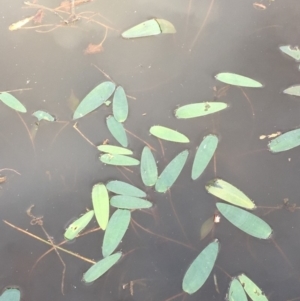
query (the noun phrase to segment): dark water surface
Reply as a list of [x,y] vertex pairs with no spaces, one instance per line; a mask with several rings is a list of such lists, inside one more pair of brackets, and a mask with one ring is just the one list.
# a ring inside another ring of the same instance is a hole
[[[127,255],[107,273],[90,286],[81,282],[82,275],[92,264],[60,251],[66,269],[63,296],[61,292],[62,264],[53,250],[32,269],[37,259],[51,247],[3,223],[1,227],[0,254],[0,288],[15,285],[21,288],[23,301],[83,300],[87,301],[154,300],[168,300],[182,292],[181,286],[182,278],[190,263],[213,238],[219,238],[221,249],[214,270],[203,287],[192,296],[182,295],[171,300],[224,300],[231,277],[244,272],[263,290],[271,301],[300,300],[300,228],[299,211],[259,209],[255,212],[274,228],[273,241],[263,241],[249,237],[224,219],[215,228],[213,233],[200,242],[200,230],[202,223],[214,214],[216,199],[206,192],[205,183],[215,177],[224,179],[239,188],[252,198],[258,206],[272,207],[281,206],[284,198],[299,206],[299,184],[300,160],[298,148],[276,155],[267,152],[267,140],[260,140],[259,135],[298,128],[300,107],[299,99],[282,94],[282,90],[300,81],[300,74],[297,63],[278,51],[281,45],[299,45],[300,27],[299,21],[300,7],[296,0],[258,2],[266,6],[265,10],[254,9],[252,1],[219,0],[187,1],[106,1],[96,0],[76,8],[76,12],[93,11],[105,17],[96,19],[117,30],[108,30],[103,52],[85,55],[84,50],[89,43],[99,44],[105,34],[104,27],[82,19],[73,25],[62,26],[48,33],[39,33],[32,29],[9,31],[8,25],[36,13],[37,9],[24,8],[23,1],[1,1],[1,72],[0,91],[28,88],[32,89],[12,93],[27,107],[28,113],[19,115],[2,104],[0,127],[1,145],[0,168],[14,169],[21,175],[9,170],[3,170],[0,175],[6,175],[7,181],[1,185],[0,218],[43,239],[47,238],[39,225],[31,225],[25,210],[34,204],[32,213],[43,218],[44,228],[57,244],[61,242],[67,223],[91,207],[91,190],[94,184],[115,179],[128,181],[123,174],[135,185],[144,190],[138,167],[131,168],[132,172],[104,165],[98,160],[99,152],[74,130],[70,105],[70,95],[80,100],[94,87],[107,79],[94,65],[108,74],[131,95],[129,117],[125,124],[126,129],[153,146],[160,171],[177,154],[188,147],[190,152],[187,164],[169,194],[160,194],[151,189],[147,189],[148,197],[155,205],[150,215],[142,211],[133,212],[131,225],[118,249]],[[217,99],[214,90],[226,86],[214,80],[214,75],[224,71],[242,74],[258,80],[266,86],[262,89],[242,89],[230,87],[220,99],[231,106],[222,113],[189,120],[177,120],[172,112],[179,105]],[[195,182],[189,177],[196,148],[207,133],[214,133],[221,137],[214,164],[213,160],[202,176]],[[178,29],[176,34],[129,40],[121,39],[121,32],[136,24],[154,17],[167,19]],[[96,146],[106,139],[118,145],[105,126],[105,117],[111,114],[111,108],[104,106],[78,121],[78,128]],[[103,232],[98,231],[80,238],[64,247],[87,258],[100,261]],[[185,146],[163,141],[164,156],[157,138],[149,136],[149,127],[157,124],[173,128],[187,135],[192,143]],[[44,110],[56,116],[59,122],[53,123],[41,122],[35,137],[31,140],[27,130],[34,130],[36,120],[31,114],[37,110]],[[145,144],[129,134],[129,149],[134,150],[134,157],[139,158]],[[42,24],[60,24],[60,19],[48,10]],[[59,6],[60,1],[38,0],[38,4],[53,8]],[[218,281],[218,293],[213,280],[213,273]],[[133,292],[129,291],[129,282],[133,280]],[[41,27],[40,30],[48,30],[52,27]],[[97,226],[93,221],[89,229]]]

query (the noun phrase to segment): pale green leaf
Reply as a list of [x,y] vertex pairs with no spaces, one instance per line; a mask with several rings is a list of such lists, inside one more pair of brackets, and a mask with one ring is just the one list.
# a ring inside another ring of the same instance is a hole
[[123,122],[127,119],[128,115],[128,104],[127,97],[123,88],[124,87],[119,86],[115,91],[113,99],[113,105],[112,107],[113,111],[113,115],[115,119],[119,122]]
[[119,259],[120,259],[122,255],[121,251],[117,253],[113,254],[99,261],[93,265],[83,274],[83,278],[82,280],[86,283],[90,283],[94,281],[100,277],[109,270],[112,266],[116,264]]
[[242,285],[241,284],[235,277],[231,282],[230,285],[228,295],[228,301],[248,301],[247,297]]
[[211,194],[225,201],[238,206],[248,209],[255,209],[256,207],[253,201],[248,198],[244,193],[234,186],[227,182],[223,180],[219,179],[215,179],[211,181],[210,180],[206,186],[207,191]]
[[114,155],[118,154],[121,155],[132,155],[133,153],[132,151],[126,148],[110,145],[100,145],[96,147],[98,148],[98,150],[102,152],[107,153]]
[[138,197],[142,197],[142,198],[146,197],[146,193],[140,189],[132,185],[122,181],[114,180],[107,183],[106,186],[109,191],[114,193],[128,196]]
[[110,116],[108,116],[106,120],[107,126],[109,130],[113,136],[123,147],[127,147],[128,146],[128,142],[126,133],[122,123],[118,122],[112,115]]
[[300,129],[297,129],[290,131],[283,134],[273,139],[269,142],[268,147],[271,152],[276,153],[286,151],[294,148],[300,145]]
[[110,201],[111,206],[118,208],[125,209],[143,209],[150,208],[152,207],[152,203],[146,200],[135,197],[119,195],[117,196],[113,196]]
[[143,182],[145,186],[152,186],[156,183],[158,176],[157,166],[155,160],[151,151],[147,146],[145,146],[142,152],[141,159],[141,177]]
[[218,112],[227,108],[228,106],[226,103],[222,102],[206,102],[202,103],[195,103],[182,106],[175,110],[175,114],[176,118],[181,119],[185,119],[199,117]]
[[155,186],[156,191],[164,193],[165,192],[172,186],[177,179],[181,172],[185,164],[188,157],[188,150],[185,150],[177,155],[165,168],[158,178],[158,179]]
[[296,86],[292,86],[284,90],[283,93],[295,96],[300,96],[300,85],[294,85]]
[[189,139],[184,135],[172,129],[166,127],[160,126],[156,125],[158,126],[152,126],[149,131],[150,131],[150,133],[158,138],[169,141],[181,143],[188,143],[189,141]]
[[129,210],[123,210],[119,209],[114,212],[109,221],[106,229],[104,235],[102,247],[102,251],[103,257],[106,257],[112,254],[122,240],[128,228],[130,222],[131,214]]
[[107,81],[102,83],[97,86],[85,96],[76,109],[73,116],[73,120],[76,119],[80,118],[84,116],[93,111],[103,104],[113,93],[115,89],[115,84],[111,82]]
[[192,172],[191,176],[193,180],[194,180],[198,179],[205,169],[209,163],[213,156],[216,150],[218,143],[218,137],[214,135],[209,135],[204,138],[199,147],[196,153],[193,164],[192,168]]
[[105,230],[106,229],[109,218],[109,198],[107,190],[104,184],[103,183],[99,183],[99,184],[94,185],[92,191],[92,200],[95,216],[98,223],[101,228],[101,229]]
[[284,53],[293,58],[298,62],[300,61],[300,51],[298,47],[295,47],[293,48],[289,45],[285,45],[287,46],[282,46],[278,48]]
[[53,116],[46,112],[39,110],[35,112],[32,115],[38,119],[38,121],[44,120],[52,122],[56,120]]
[[216,261],[219,250],[219,243],[216,239],[206,247],[196,258],[191,264],[186,273],[183,279],[182,286],[183,291],[189,294],[193,294],[201,288],[206,281],[210,274]]
[[129,157],[122,155],[118,155],[104,154],[100,156],[101,163],[102,162],[106,164],[120,166],[133,166],[141,164],[139,163],[141,162],[136,159],[131,157]]
[[7,92],[0,92],[0,100],[9,107],[17,111],[22,113],[26,113],[27,111],[25,107],[19,100],[9,93]]
[[228,73],[224,72],[226,73],[220,73],[215,76],[216,79],[224,83],[237,86],[248,87],[258,88],[263,86],[262,84],[257,81],[247,77],[240,75],[232,73]]
[[7,287],[2,293],[0,297],[0,301],[20,301],[21,299],[21,294],[19,289],[17,288],[11,287]]
[[262,239],[267,239],[271,237],[272,231],[271,227],[264,221],[255,215],[237,207],[230,205],[221,203],[217,203],[216,205],[221,214],[230,222],[238,228],[248,234],[255,237]]
[[176,30],[173,24],[170,22],[164,19],[155,19],[158,23],[160,27],[161,31],[161,33],[165,33],[163,34],[170,33],[176,33]]

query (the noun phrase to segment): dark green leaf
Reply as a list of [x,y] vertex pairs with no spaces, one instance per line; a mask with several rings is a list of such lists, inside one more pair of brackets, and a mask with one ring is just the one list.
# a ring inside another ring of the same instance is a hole
[[115,84],[111,82],[107,81],[102,83],[97,86],[85,96],[76,109],[73,116],[73,120],[76,119],[80,118],[84,116],[98,108],[100,106],[111,96],[115,89]]
[[288,150],[292,149],[300,145],[300,129],[297,129],[290,131],[283,134],[270,141],[268,145],[270,151],[274,153],[282,152]]
[[119,86],[115,91],[113,101],[113,114],[115,119],[119,122],[123,122],[127,119],[128,113],[128,103],[126,95],[124,90],[123,87]]
[[122,155],[117,155],[105,154],[100,156],[100,159],[103,163],[111,165],[122,166],[133,166],[141,164],[139,163],[141,162],[136,159],[131,157],[129,157]]
[[0,95],[0,100],[9,107],[17,111],[22,113],[26,113],[27,111],[24,105],[17,99],[12,95],[9,93],[5,92],[1,92]]
[[177,179],[185,164],[188,156],[188,150],[185,150],[177,155],[165,168],[158,178],[158,179],[155,186],[156,191],[164,193],[165,192],[172,186]]
[[100,227],[104,230],[106,229],[109,218],[109,198],[107,190],[104,184],[103,183],[99,183],[99,184],[94,185],[92,191],[92,200],[94,211],[96,218],[97,221]]
[[284,90],[283,93],[295,96],[300,96],[300,85],[294,85],[296,86],[292,86]]
[[90,267],[87,272],[83,274],[83,278],[82,280],[87,283],[91,283],[97,279],[109,270],[112,266],[116,264],[119,259],[121,258],[122,254],[121,252],[118,252],[103,259],[99,261]]
[[38,121],[44,120],[52,122],[56,120],[55,119],[53,116],[46,112],[40,110],[35,112],[32,115],[38,119]]
[[124,128],[122,124],[123,123],[118,122],[113,116],[108,116],[106,120],[107,126],[109,130],[113,136],[123,147],[127,147],[128,145],[127,136]]
[[125,196],[142,197],[146,197],[146,193],[140,189],[132,185],[121,181],[115,180],[107,183],[106,186],[108,190],[116,194],[127,195]]
[[152,207],[152,203],[146,200],[134,197],[128,196],[119,195],[117,196],[113,196],[110,201],[111,206],[118,208],[125,209],[144,209]]
[[103,257],[106,257],[112,254],[122,240],[128,228],[130,221],[131,215],[130,211],[118,209],[114,213],[111,217],[104,235],[102,247],[102,251]]
[[152,186],[156,183],[158,176],[157,166],[155,160],[151,151],[147,146],[145,146],[142,152],[141,159],[141,177],[143,182],[145,186]]
[[257,87],[262,87],[262,84],[257,81],[247,77],[240,75],[232,73],[220,73],[215,76],[215,78],[218,80],[227,84],[238,86],[248,87],[259,88]]
[[199,290],[206,281],[210,274],[216,261],[219,249],[219,243],[216,239],[206,247],[196,258],[191,264],[184,276],[182,284],[183,291],[189,294],[192,294]]
[[192,169],[192,179],[195,180],[199,178],[199,177],[203,172],[209,163],[213,156],[216,150],[218,143],[218,137],[214,135],[209,135],[204,138],[199,147],[196,153],[193,164]]
[[262,239],[267,239],[271,237],[272,231],[271,227],[264,221],[255,215],[237,207],[230,205],[221,203],[217,203],[216,205],[221,214],[230,222],[241,230],[250,235]]
[[131,155],[134,153],[131,150],[121,147],[110,145],[100,145],[96,147],[102,152],[107,153],[114,155],[118,154],[121,155]]
[[248,301],[247,297],[242,285],[241,284],[235,277],[231,282],[230,285],[228,295],[228,301]]
[[172,129],[161,126],[152,126],[150,129],[150,133],[155,136],[161,139],[163,139],[169,141],[181,143],[188,143],[189,141],[189,139],[184,135]]
[[20,301],[21,297],[21,294],[19,289],[17,288],[11,288],[9,287],[4,290],[0,297],[0,301]]
[[278,48],[284,53],[293,58],[298,62],[300,61],[300,51],[298,47],[295,47],[293,48],[289,45],[285,45],[287,46],[282,46]]

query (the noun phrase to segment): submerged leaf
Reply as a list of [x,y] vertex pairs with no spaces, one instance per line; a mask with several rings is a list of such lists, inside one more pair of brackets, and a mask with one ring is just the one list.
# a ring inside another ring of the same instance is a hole
[[283,93],[295,96],[300,96],[300,85],[294,85],[296,86],[292,86],[284,90]]
[[206,102],[202,103],[195,103],[182,106],[175,110],[175,114],[176,118],[181,119],[185,119],[199,117],[218,112],[227,108],[228,106],[226,103],[222,102]]
[[9,93],[7,92],[0,92],[0,100],[9,107],[17,111],[22,113],[26,113],[27,111],[25,107],[19,100]]
[[284,53],[293,58],[298,62],[300,61],[300,51],[298,47],[297,46],[293,48],[289,45],[285,45],[287,46],[282,46],[278,48]]
[[263,85],[257,81],[247,77],[240,75],[232,73],[228,73],[224,72],[226,73],[220,73],[215,76],[216,79],[227,84],[238,86],[247,87],[251,87],[255,88],[262,87]]
[[193,180],[194,180],[198,179],[205,169],[209,163],[213,156],[216,150],[218,143],[218,137],[214,135],[209,135],[204,138],[199,147],[196,153],[193,164],[192,169],[192,174],[191,176]]
[[93,265],[83,274],[83,278],[82,280],[87,283],[91,283],[97,279],[109,270],[113,265],[117,263],[117,261],[121,258],[122,254],[121,252],[118,252],[103,259],[99,261]]
[[115,89],[115,84],[109,81],[101,83],[97,86],[85,96],[76,109],[73,116],[73,120],[76,119],[80,118],[84,116],[98,108],[100,106],[111,96]]
[[104,235],[102,247],[102,251],[103,257],[106,257],[112,254],[122,240],[128,228],[130,222],[131,214],[129,210],[125,210],[117,209],[111,217]]
[[65,239],[70,240],[74,239],[89,223],[93,217],[94,215],[94,211],[92,210],[87,212],[79,218],[69,225],[67,229],[64,234]]
[[11,287],[13,288],[8,287],[10,288],[6,288],[2,293],[0,297],[0,301],[20,301],[21,299],[21,294],[19,289]]
[[199,290],[206,281],[210,274],[216,261],[219,249],[219,243],[216,239],[206,247],[196,258],[191,264],[184,276],[182,284],[183,291],[189,294],[192,294]]
[[38,119],[38,121],[44,120],[52,122],[56,120],[53,116],[46,112],[40,110],[35,112],[32,115]]
[[238,278],[242,286],[250,298],[254,301],[268,301],[267,297],[265,295],[257,285],[250,279],[244,274],[242,274],[238,276]]
[[158,138],[163,139],[169,141],[181,143],[188,143],[189,141],[189,139],[184,135],[172,129],[166,127],[160,126],[156,125],[158,126],[152,126],[149,131],[150,131],[150,133]]
[[235,278],[231,281],[228,294],[228,301],[246,301],[248,300],[245,292],[243,287],[239,281]]
[[291,131],[290,131],[283,134],[270,141],[268,145],[270,151],[274,153],[276,153],[292,149],[300,145],[300,129],[296,129]]
[[188,150],[185,150],[177,155],[165,168],[158,178],[158,179],[155,186],[156,191],[164,193],[165,192],[172,186],[177,179],[185,164],[189,154]]
[[157,166],[155,160],[151,151],[147,146],[145,146],[142,152],[141,159],[141,177],[143,182],[145,186],[152,186],[156,183],[158,176]]
[[215,179],[211,181],[205,186],[208,192],[213,195],[225,201],[238,206],[248,209],[255,209],[256,207],[254,203],[241,191],[234,186],[227,182],[223,180],[219,179]]
[[141,164],[139,163],[141,162],[136,159],[131,157],[129,157],[122,155],[118,155],[104,154],[100,156],[100,159],[103,163],[111,165],[122,166],[133,166]]
[[217,203],[216,205],[221,214],[230,222],[241,230],[250,235],[262,239],[267,239],[271,237],[272,231],[271,227],[264,221],[255,215],[237,207],[230,205],[221,203]]
[[124,87],[119,86],[115,91],[113,101],[113,105],[112,107],[113,111],[113,115],[115,119],[119,122],[123,122],[127,119],[128,115],[128,104],[127,97],[123,88]]
[[118,208],[125,209],[143,209],[150,208],[152,207],[152,203],[146,200],[135,197],[119,195],[117,196],[113,196],[110,201],[111,206]]
[[176,30],[173,24],[170,22],[164,19],[155,19],[158,23],[160,27],[161,31],[161,33],[176,33]]
[[100,145],[96,147],[102,152],[107,153],[114,155],[116,154],[123,155],[132,155],[133,153],[132,151],[126,148],[110,145]]
[[109,130],[113,136],[123,147],[127,147],[128,145],[127,136],[124,128],[122,124],[116,120],[113,116],[108,116],[106,120],[107,126]]
[[119,194],[127,196],[140,197],[146,197],[146,193],[140,189],[132,185],[122,181],[115,180],[107,183],[106,186],[108,190],[116,194]]
[[109,219],[109,198],[107,190],[104,184],[103,183],[99,183],[99,184],[94,185],[92,191],[92,200],[95,216],[98,223],[100,227],[104,230],[105,230]]
[[200,231],[200,240],[204,239],[211,231],[213,229],[214,223],[214,217],[211,217],[205,221],[202,225]]

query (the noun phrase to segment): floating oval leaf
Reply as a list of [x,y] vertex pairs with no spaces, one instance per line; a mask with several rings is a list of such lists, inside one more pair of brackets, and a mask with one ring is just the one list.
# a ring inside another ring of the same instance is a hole
[[170,22],[164,19],[155,19],[159,25],[162,33],[166,34],[167,33],[176,33],[176,30],[173,24]]
[[282,46],[278,48],[284,53],[293,58],[298,62],[300,61],[300,51],[298,47],[297,46],[293,48],[289,45],[285,45],[287,46]]
[[44,120],[52,122],[56,120],[53,116],[46,112],[40,110],[35,112],[32,115],[38,119],[38,121]]
[[213,229],[214,223],[214,217],[211,217],[205,221],[202,225],[200,231],[200,240],[204,239],[211,231]]
[[213,156],[217,147],[218,143],[218,137],[214,135],[209,135],[204,138],[199,147],[196,153],[193,164],[192,169],[192,174],[191,176],[193,180],[195,180],[199,178],[199,177],[203,172],[209,163]]
[[181,119],[185,119],[199,117],[218,112],[227,108],[228,106],[226,103],[222,102],[206,102],[202,103],[197,103],[185,105],[175,110],[175,114],[176,118]]
[[245,292],[242,285],[241,284],[238,280],[234,278],[231,282],[230,284],[228,296],[228,301],[246,301],[248,300]]
[[192,294],[199,290],[206,281],[212,270],[216,260],[218,254],[219,248],[219,243],[216,239],[206,247],[196,258],[192,263],[185,274],[182,284],[183,291],[189,294]]
[[188,143],[189,141],[189,139],[184,135],[172,129],[166,127],[160,126],[152,126],[150,129],[150,133],[155,136],[161,139],[163,139],[169,141],[181,143]]
[[292,86],[284,90],[283,93],[295,96],[300,96],[300,85],[294,85],[296,86]]
[[127,195],[125,196],[142,197],[146,197],[146,193],[140,189],[132,185],[121,181],[115,180],[107,183],[106,186],[108,190],[116,194]]
[[70,240],[74,239],[89,223],[93,217],[94,215],[94,211],[92,210],[87,212],[79,218],[69,225],[67,229],[64,234],[65,239]]
[[103,259],[99,261],[90,267],[87,272],[83,274],[83,278],[82,280],[87,283],[91,283],[97,279],[109,270],[113,265],[117,263],[117,261],[121,258],[122,254],[121,252],[118,252]]
[[245,275],[243,274],[242,274],[238,276],[238,278],[241,284],[248,295],[253,301],[268,301],[268,300],[265,295],[257,285]]
[[156,183],[158,176],[157,166],[155,160],[151,151],[147,146],[145,146],[142,152],[141,159],[141,177],[143,182],[145,186],[152,186]]
[[230,222],[241,230],[250,235],[262,239],[267,239],[271,237],[272,231],[271,227],[264,221],[255,215],[237,207],[230,205],[221,203],[217,203],[216,205],[221,214]]
[[133,166],[141,164],[139,163],[141,162],[136,159],[131,157],[129,157],[122,155],[117,155],[105,154],[101,156],[100,155],[100,159],[103,163],[111,165],[122,166]]
[[26,108],[25,107],[19,100],[9,93],[5,92],[0,92],[0,100],[9,107],[19,112],[23,113],[27,112]]
[[113,108],[113,115],[115,119],[119,122],[123,122],[127,119],[128,115],[128,104],[126,95],[124,90],[120,85],[116,90],[114,94],[113,103],[112,110]]
[[98,108],[100,106],[111,96],[115,89],[115,84],[109,81],[101,83],[97,86],[85,96],[76,109],[73,116],[73,120],[76,119],[80,118],[84,116]]
[[0,297],[0,301],[20,301],[21,297],[21,294],[19,289],[17,288],[11,288],[9,287],[4,290]]
[[274,153],[276,153],[292,149],[300,145],[300,129],[296,129],[291,131],[290,131],[283,134],[270,141],[268,145],[270,151]]
[[127,136],[124,128],[122,124],[116,120],[113,116],[108,116],[106,120],[107,126],[109,130],[113,136],[123,147],[127,147],[128,145]]
[[119,195],[117,196],[113,196],[110,201],[111,206],[122,209],[143,209],[150,208],[152,207],[152,203],[146,200],[134,197],[128,196]]
[[103,183],[99,183],[99,184],[94,185],[92,191],[92,200],[95,216],[98,223],[100,227],[104,230],[105,230],[109,219],[109,198],[107,190],[104,184]]
[[159,177],[156,183],[155,188],[157,192],[161,192],[163,193],[167,191],[174,183],[178,177],[184,166],[186,162],[188,155],[188,150],[185,150],[177,155],[165,168]]
[[238,206],[248,209],[255,209],[256,207],[254,203],[241,191],[229,183],[223,180],[219,179],[215,179],[211,181],[206,185],[206,187],[207,191],[211,194],[225,201]]
[[248,87],[259,88],[257,87],[262,87],[262,84],[257,81],[247,77],[240,75],[232,73],[228,73],[224,72],[226,73],[220,73],[215,76],[216,79],[227,84],[238,86]]
[[130,222],[131,214],[129,210],[125,210],[117,209],[111,217],[107,226],[107,228],[104,235],[102,247],[102,251],[103,257],[106,257],[113,253],[123,238],[128,228]]
[[132,155],[133,153],[132,151],[126,148],[110,145],[100,145],[96,147],[102,152],[111,154],[128,155]]

